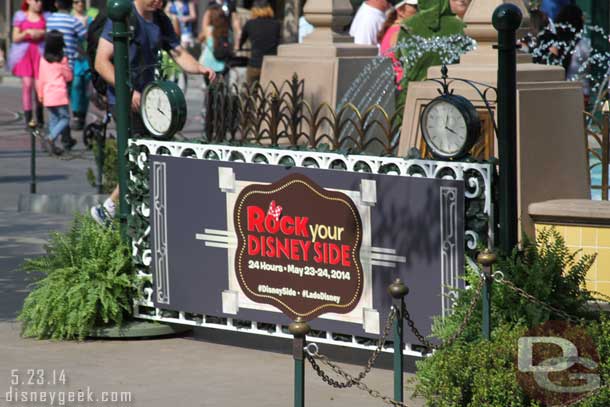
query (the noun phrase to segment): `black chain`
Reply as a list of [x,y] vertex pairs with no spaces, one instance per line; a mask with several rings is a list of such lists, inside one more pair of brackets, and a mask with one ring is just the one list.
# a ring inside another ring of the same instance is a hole
[[[308,353],[307,358],[316,372],[320,375],[325,382],[334,387],[342,388],[355,386],[360,389],[368,393],[371,397],[379,399],[385,403],[397,407],[408,407],[408,405],[402,402],[397,401],[389,397],[385,396],[380,392],[367,386],[360,377],[354,377],[340,367],[329,360],[326,356],[315,353],[313,356]],[[329,367],[338,375],[346,379],[346,383],[350,383],[350,386],[344,386],[339,382],[331,378],[323,372],[321,368],[317,363],[315,359],[317,359]],[[336,383],[342,386],[335,386]]]
[[[349,380],[345,382],[339,382],[324,373],[313,357],[307,351],[307,357],[313,368],[323,381],[335,388],[348,388],[353,386],[365,378],[368,373],[370,372],[382,350],[389,334],[397,313],[394,307],[392,307],[388,316],[383,332],[378,341],[377,346],[367,362],[363,371],[355,378],[353,380]],[[320,358],[325,358],[328,360],[325,356],[321,355],[316,352],[315,355]]]
[[529,301],[530,302],[540,306],[549,312],[554,313],[563,318],[567,321],[578,324],[582,321],[582,319],[571,315],[559,309],[547,304],[524,290],[518,287],[512,282],[503,278],[504,277],[499,277],[500,273],[496,273],[494,277],[494,281],[507,287],[521,297]]
[[407,324],[415,336],[421,344],[431,349],[440,350],[451,346],[463,333],[472,317],[481,297],[484,279],[480,277],[470,305],[465,314],[461,324],[456,330],[445,342],[440,345],[436,345],[426,339],[416,327],[405,304],[404,313],[404,319],[406,320]]

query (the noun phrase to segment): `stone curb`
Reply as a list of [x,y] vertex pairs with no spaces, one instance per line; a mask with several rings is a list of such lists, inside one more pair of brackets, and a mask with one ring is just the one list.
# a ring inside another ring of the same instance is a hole
[[100,195],[92,194],[88,195],[66,194],[20,194],[18,204],[18,212],[24,212],[44,214],[72,215],[76,212],[84,214],[88,214],[91,206],[93,206],[103,202],[108,197],[105,195]]

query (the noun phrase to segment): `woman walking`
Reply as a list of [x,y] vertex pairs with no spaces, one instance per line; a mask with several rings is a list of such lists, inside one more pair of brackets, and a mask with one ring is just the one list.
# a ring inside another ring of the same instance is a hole
[[[31,122],[33,105],[36,98],[34,94],[36,87],[36,81],[39,76],[39,65],[41,56],[43,52],[46,23],[42,11],[42,0],[23,0],[20,10],[16,12],[12,22],[13,28],[12,40],[13,44],[9,53],[7,69],[14,75],[21,78],[22,84],[22,103],[26,126]],[[42,105],[36,104],[36,118],[38,125],[42,125],[44,121]]]
[[[189,0],[173,1],[165,2],[164,8],[165,12],[170,18],[174,27],[174,30],[180,39],[182,48],[191,49],[195,43],[193,24],[197,19],[194,2]],[[164,55],[164,66],[167,66],[179,87],[186,94],[188,86],[188,77],[168,55]]]
[[40,75],[37,84],[39,99],[48,110],[50,118],[48,136],[44,138],[42,143],[45,150],[54,155],[59,155],[64,152],[61,148],[55,145],[55,141],[60,134],[69,126],[70,122],[68,90],[68,83],[73,80],[73,75],[67,59],[64,55],[63,50],[65,46],[62,33],[56,30],[52,30],[47,33],[46,43],[43,57],[40,61]]
[[396,47],[398,40],[398,36],[401,28],[401,24],[407,19],[415,15],[418,9],[418,0],[399,0],[393,7],[387,18],[386,22],[379,33],[378,38],[380,46],[379,55],[391,59],[393,68],[395,73],[395,78],[398,90],[404,74],[402,65],[396,56]]
[[195,44],[194,31],[194,24],[197,20],[195,5],[193,1],[187,0],[173,0],[168,2],[165,8],[165,12],[168,16],[177,18],[179,25],[181,45],[186,49],[192,48]]
[[281,25],[279,21],[275,19],[273,10],[266,0],[256,0],[251,10],[251,19],[247,21],[242,31],[239,46],[240,50],[248,39],[251,43],[251,56],[247,68],[247,83],[250,85],[255,82],[259,81],[264,56],[277,54],[277,50],[281,37]]
[[206,12],[209,16],[209,23],[205,29],[198,38],[199,42],[205,42],[206,46],[203,56],[203,65],[208,68],[212,69],[217,75],[225,75],[228,69],[228,57],[233,48],[229,32],[229,23],[221,7],[217,6],[213,6]]

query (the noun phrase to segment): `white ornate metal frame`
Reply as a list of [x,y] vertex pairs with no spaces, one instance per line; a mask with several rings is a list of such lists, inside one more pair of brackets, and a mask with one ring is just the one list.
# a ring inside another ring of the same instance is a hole
[[[487,221],[486,236],[482,236],[479,232],[466,229],[465,240],[468,249],[474,250],[483,245],[493,248],[494,238],[494,225],[492,191],[492,182],[494,174],[493,164],[487,163],[440,161],[357,155],[344,155],[333,153],[252,147],[241,147],[224,145],[169,142],[142,139],[130,141],[130,146],[137,146],[141,151],[137,157],[130,155],[130,160],[141,170],[146,170],[149,154],[191,158],[254,163],[289,165],[300,167],[312,167],[324,169],[341,169],[350,171],[380,173],[388,175],[460,180],[465,182],[465,202],[476,200],[481,202],[483,212]],[[245,325],[230,318],[204,315],[196,317],[184,312],[169,312],[155,307],[152,298],[153,291],[152,285],[144,285],[142,299],[134,303],[134,316],[138,318],[225,330],[292,339],[286,327],[279,325],[271,326],[252,321]],[[310,338],[316,342],[364,349],[374,349],[374,341],[333,332],[320,332]],[[139,257],[144,267],[137,272],[145,281],[152,282],[152,275],[149,267],[152,261],[151,248],[138,253],[137,243],[147,238],[150,233],[149,225],[141,236],[136,236],[133,243],[134,257]],[[465,250],[452,244],[454,237],[449,232],[443,239],[443,256],[448,256],[448,251]],[[422,356],[416,345],[406,344],[404,355]],[[151,213],[146,202],[142,202],[138,212],[148,217]],[[451,191],[444,191],[443,195],[448,204],[453,204]],[[136,177],[133,172],[129,175],[133,181]],[[392,353],[392,347],[384,350]],[[137,211],[132,208],[132,216]],[[448,267],[452,275],[452,265]]]

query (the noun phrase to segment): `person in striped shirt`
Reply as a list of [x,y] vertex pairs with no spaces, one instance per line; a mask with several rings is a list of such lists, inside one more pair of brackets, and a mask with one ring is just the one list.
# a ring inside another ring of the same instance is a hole
[[[68,58],[69,66],[73,69],[75,59],[79,53],[83,52],[82,45],[86,37],[87,31],[84,24],[71,14],[72,4],[72,0],[56,0],[55,5],[58,11],[51,14],[47,19],[46,31],[55,30],[62,32],[65,44],[64,55]],[[65,150],[69,150],[77,143],[71,136],[69,126],[62,134],[62,142]]]

